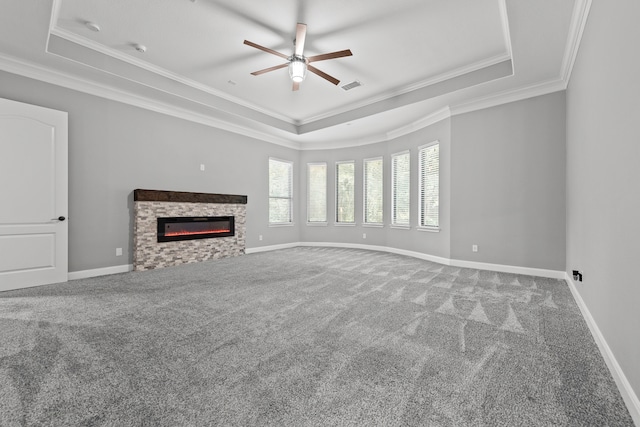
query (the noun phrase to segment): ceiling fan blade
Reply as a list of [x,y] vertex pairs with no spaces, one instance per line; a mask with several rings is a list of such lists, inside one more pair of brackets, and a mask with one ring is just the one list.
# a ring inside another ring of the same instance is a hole
[[321,77],[334,84],[334,85],[338,85],[340,81],[337,79],[329,75],[310,65],[307,66],[308,71],[309,71]]
[[256,71],[251,73],[252,75],[256,76],[272,71],[284,68],[288,66],[288,63],[284,63],[286,64],[282,64],[264,69]]
[[293,82],[292,91],[298,91],[300,87],[300,83],[298,82]]
[[288,59],[288,56],[279,52],[246,40],[244,40],[244,44],[250,46],[268,53],[270,53],[285,59]]
[[331,59],[349,56],[353,55],[351,51],[348,49],[346,50],[345,50],[329,53],[312,56],[307,58],[309,62],[313,62]]
[[303,52],[305,43],[307,27],[306,24],[298,23],[297,26],[295,44],[295,55],[299,56],[303,56]]

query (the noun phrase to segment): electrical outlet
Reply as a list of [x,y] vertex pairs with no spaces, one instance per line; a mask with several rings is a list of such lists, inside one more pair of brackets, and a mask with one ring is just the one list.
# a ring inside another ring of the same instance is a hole
[[472,251],[474,252],[478,252],[478,245],[474,244],[473,246],[472,244]]
[[262,241],[263,240],[263,236],[261,235],[259,235],[259,240]]
[[200,171],[205,171],[205,166],[204,164],[200,164]]
[[367,237],[366,233],[363,233],[363,239],[366,239]]
[[116,256],[121,256],[123,255],[123,251],[122,248],[116,248]]

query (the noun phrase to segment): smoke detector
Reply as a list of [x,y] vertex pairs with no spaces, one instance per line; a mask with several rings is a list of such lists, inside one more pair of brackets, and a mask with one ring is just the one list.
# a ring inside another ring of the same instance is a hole
[[137,44],[133,44],[133,46],[137,51],[141,53],[145,53],[147,49],[146,46],[142,45],[143,44],[139,44],[135,43]]

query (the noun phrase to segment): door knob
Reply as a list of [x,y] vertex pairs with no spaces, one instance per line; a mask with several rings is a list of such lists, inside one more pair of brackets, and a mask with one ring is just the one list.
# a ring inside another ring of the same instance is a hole
[[53,218],[52,220],[64,221],[67,219],[63,216],[59,216],[58,218]]

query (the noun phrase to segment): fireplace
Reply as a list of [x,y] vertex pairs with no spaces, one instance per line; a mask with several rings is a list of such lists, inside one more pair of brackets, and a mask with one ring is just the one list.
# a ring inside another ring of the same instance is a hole
[[246,217],[247,195],[200,193],[137,189],[134,192],[134,249],[133,258],[134,270],[139,271],[148,270],[241,255],[245,254]]
[[235,222],[233,216],[215,216],[211,217],[157,217],[157,242],[163,242],[212,238],[226,237],[235,235]]

